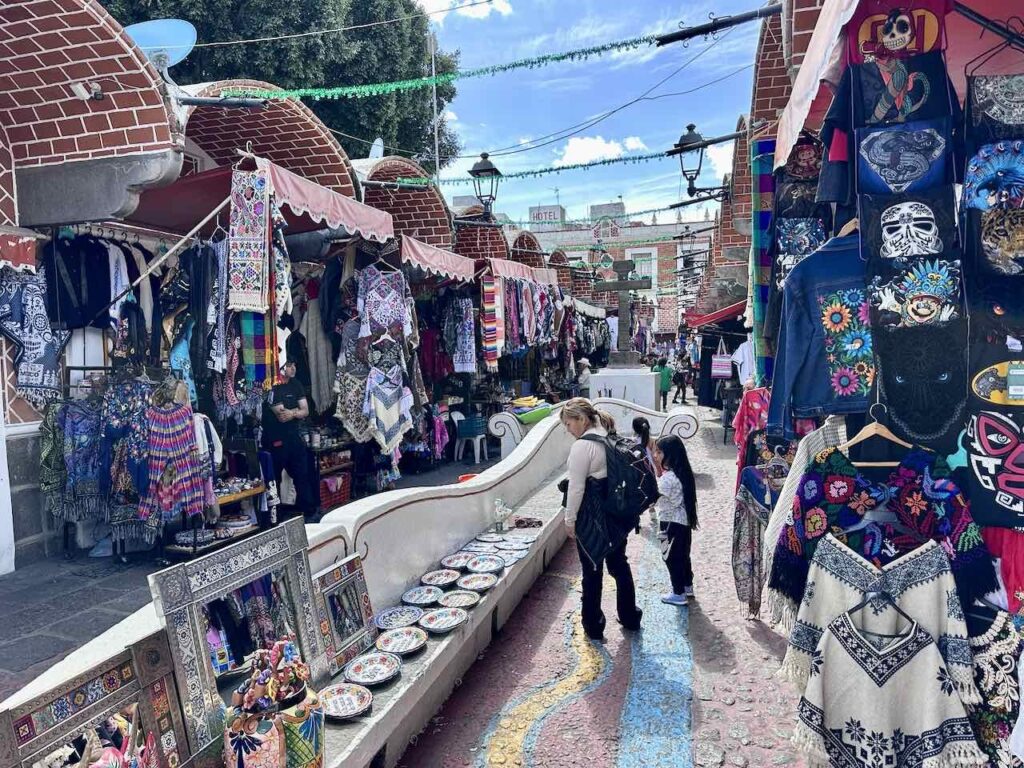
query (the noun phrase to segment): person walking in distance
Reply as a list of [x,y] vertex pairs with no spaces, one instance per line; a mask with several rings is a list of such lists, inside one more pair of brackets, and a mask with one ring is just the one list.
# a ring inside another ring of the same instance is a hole
[[664,603],[681,606],[686,605],[694,595],[691,556],[692,534],[698,527],[696,492],[694,477],[683,441],[677,436],[671,435],[659,439],[656,444],[655,458],[662,471],[658,479],[659,498],[656,505],[659,522],[659,537],[663,557],[670,575],[672,590],[661,598]]
[[606,447],[601,441],[579,439],[587,435],[602,438],[615,431],[614,421],[610,415],[595,408],[591,402],[583,398],[573,398],[563,405],[560,417],[564,426],[576,440],[571,447],[567,463],[568,475],[563,491],[565,495],[565,523],[569,536],[575,539],[582,569],[582,625],[587,636],[596,640],[603,639],[606,621],[601,606],[604,566],[615,580],[618,621],[628,630],[639,630],[643,611],[637,606],[634,581],[626,553],[627,533],[620,532],[609,525],[604,506],[608,491]]

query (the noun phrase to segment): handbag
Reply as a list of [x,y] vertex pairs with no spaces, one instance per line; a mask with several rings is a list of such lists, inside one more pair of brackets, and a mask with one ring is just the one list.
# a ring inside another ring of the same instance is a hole
[[720,338],[717,353],[713,354],[711,360],[711,378],[716,379],[728,379],[732,377],[732,361],[731,356],[727,353],[724,340]]

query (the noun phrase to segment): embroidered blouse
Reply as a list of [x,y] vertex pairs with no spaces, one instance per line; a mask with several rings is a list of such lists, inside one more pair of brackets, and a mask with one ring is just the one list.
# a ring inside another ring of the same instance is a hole
[[664,471],[657,480],[658,490],[660,495],[656,503],[656,507],[659,521],[663,523],[676,523],[686,526],[690,525],[685,504],[682,484],[676,474],[671,471]]
[[989,757],[993,768],[1020,768],[1024,763],[1013,754],[1011,737],[1018,720],[1020,709],[1020,683],[1018,673],[1019,660],[1024,649],[1024,639],[1009,613],[999,611],[987,631],[977,637],[970,637],[970,644],[973,651],[975,680],[982,696],[982,703],[969,709],[968,713],[981,747]]
[[963,494],[951,478],[951,471],[943,458],[918,448],[909,451],[887,479],[877,482],[865,477],[841,451],[833,448],[818,455],[803,474],[793,505],[793,519],[783,530],[778,541],[768,584],[773,601],[784,611],[794,615],[804,597],[809,564],[826,532],[877,567],[882,567],[928,540],[935,540],[945,549],[964,605],[996,589],[998,584],[992,559]]

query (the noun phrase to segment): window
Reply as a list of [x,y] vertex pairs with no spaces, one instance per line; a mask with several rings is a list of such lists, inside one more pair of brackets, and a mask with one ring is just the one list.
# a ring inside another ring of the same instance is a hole
[[641,278],[646,277],[650,277],[652,286],[651,291],[657,290],[658,284],[658,273],[657,248],[638,248],[636,249],[627,249],[625,253],[625,259],[634,261],[636,275]]

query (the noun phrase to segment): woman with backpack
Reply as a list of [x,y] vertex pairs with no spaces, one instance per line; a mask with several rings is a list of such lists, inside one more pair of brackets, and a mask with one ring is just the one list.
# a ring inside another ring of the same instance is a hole
[[565,495],[565,522],[570,537],[576,540],[582,571],[582,624],[588,638],[602,640],[606,621],[601,606],[603,571],[605,566],[616,583],[616,604],[619,623],[628,630],[639,630],[643,611],[636,605],[635,585],[625,550],[628,534],[609,525],[605,509],[605,501],[608,495],[608,468],[604,438],[615,431],[614,421],[610,415],[595,408],[591,402],[583,398],[573,398],[562,406],[560,417],[563,424],[576,440],[571,449],[567,463],[568,473]]
[[662,471],[658,479],[659,496],[656,506],[660,527],[659,536],[663,557],[669,572],[672,587],[672,591],[661,598],[664,603],[680,606],[687,605],[688,599],[694,596],[691,557],[692,532],[699,527],[697,512],[695,481],[683,441],[678,436],[670,435],[657,440],[655,458]]

